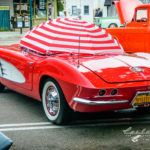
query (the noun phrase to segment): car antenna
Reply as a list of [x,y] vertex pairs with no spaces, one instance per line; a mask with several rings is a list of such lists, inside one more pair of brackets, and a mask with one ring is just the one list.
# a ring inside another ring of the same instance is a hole
[[81,66],[80,65],[79,61],[80,49],[80,37],[79,35],[79,39],[78,52],[78,62],[77,67]]

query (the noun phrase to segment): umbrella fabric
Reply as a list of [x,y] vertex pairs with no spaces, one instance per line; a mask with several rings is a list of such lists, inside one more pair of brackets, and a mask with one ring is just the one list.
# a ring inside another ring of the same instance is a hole
[[93,24],[88,23],[85,21],[74,19],[64,18],[66,19],[58,18],[60,19],[56,19],[45,22],[41,24],[34,28],[25,35],[22,39],[20,43],[20,47],[24,48],[38,52],[42,54],[48,54],[53,52],[56,53],[67,53],[78,53],[80,50],[80,53],[84,54],[88,54],[109,53],[123,53],[123,50],[119,43],[109,34],[103,29]]

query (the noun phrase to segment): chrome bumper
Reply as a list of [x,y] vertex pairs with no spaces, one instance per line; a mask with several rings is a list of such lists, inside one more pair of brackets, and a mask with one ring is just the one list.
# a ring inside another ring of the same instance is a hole
[[74,101],[78,103],[90,105],[106,105],[117,104],[121,104],[128,103],[128,100],[114,101],[116,100],[104,101],[103,100],[97,101],[91,101],[89,100],[76,97],[74,97],[73,100]]

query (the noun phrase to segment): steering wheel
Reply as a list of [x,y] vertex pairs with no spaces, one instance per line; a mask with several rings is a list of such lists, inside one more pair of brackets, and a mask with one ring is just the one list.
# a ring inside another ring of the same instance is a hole
[[142,19],[141,17],[141,22],[147,22],[147,18],[143,17]]

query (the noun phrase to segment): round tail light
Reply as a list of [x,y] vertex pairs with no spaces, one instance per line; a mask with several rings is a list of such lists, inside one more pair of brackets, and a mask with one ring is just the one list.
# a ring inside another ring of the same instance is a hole
[[113,89],[110,94],[114,96],[118,94],[118,89]]
[[103,89],[99,91],[99,96],[104,96],[106,94],[106,90],[104,89]]

